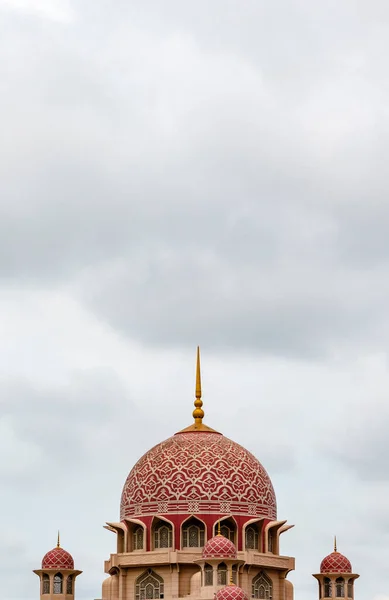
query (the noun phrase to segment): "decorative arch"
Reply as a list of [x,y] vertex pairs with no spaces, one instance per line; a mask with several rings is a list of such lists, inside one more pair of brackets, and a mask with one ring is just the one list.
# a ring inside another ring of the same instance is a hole
[[163,578],[156,573],[151,569],[148,569],[148,570],[138,577],[135,584],[135,600],[153,600],[160,599],[164,598],[164,582]]
[[323,594],[325,598],[331,598],[332,596],[332,583],[330,578],[326,577],[325,577],[323,581],[324,593],[325,594]]
[[158,549],[169,548],[173,548],[173,525],[168,521],[161,518],[157,517],[153,520],[152,531],[152,546],[154,550]]
[[132,533],[132,549],[135,550],[143,550],[144,548],[144,531],[145,531],[143,526],[139,524],[135,525],[134,525]]
[[220,524],[220,530],[221,534],[228,539],[237,546],[237,523],[233,517],[225,517],[216,522],[215,527],[216,531],[214,532],[214,536],[217,532],[219,522]]
[[253,578],[252,583],[252,597],[257,599],[264,600],[272,600],[272,581],[262,570]]
[[335,581],[335,596],[338,598],[342,598],[344,597],[345,587],[345,582],[343,578],[344,577],[338,577]]
[[227,581],[227,567],[226,563],[223,562],[218,565],[217,570],[217,585],[220,586],[226,586],[228,582]]
[[353,583],[353,579],[349,579],[348,581],[347,588],[347,594],[349,599],[352,599],[353,597],[353,590],[354,588]]
[[53,582],[53,593],[56,594],[62,594],[63,592],[63,576],[61,573],[57,573],[54,575]]
[[207,586],[212,586],[213,584],[213,566],[207,563],[204,566],[204,585]]
[[50,592],[50,579],[48,574],[44,573],[42,576],[42,594],[49,594]]
[[182,529],[181,548],[202,548],[205,544],[205,526],[204,522],[197,518],[192,516],[182,523]]

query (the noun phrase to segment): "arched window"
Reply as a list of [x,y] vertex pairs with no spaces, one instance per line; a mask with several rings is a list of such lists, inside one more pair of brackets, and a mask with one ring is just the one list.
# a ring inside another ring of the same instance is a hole
[[251,525],[247,527],[246,526],[245,535],[245,547],[247,550],[254,549],[258,550],[258,540],[259,542],[258,527],[255,525]]
[[324,578],[324,596],[325,598],[329,598],[332,597],[332,586],[331,581],[328,577]]
[[235,543],[235,533],[236,527],[235,522],[231,519],[224,519],[220,524],[220,531],[221,535],[222,535],[234,543]]
[[264,572],[260,572],[257,576],[253,578],[252,585],[252,597],[257,599],[272,600],[272,583],[270,579]]
[[350,579],[348,581],[348,598],[351,599],[353,598],[353,581],[354,580]]
[[143,527],[139,525],[134,528],[133,533],[133,549],[136,550],[142,550],[143,548],[144,532]]
[[271,531],[269,531],[268,534],[268,552],[269,552],[273,553],[274,549],[274,533]]
[[172,526],[168,523],[163,521],[159,521],[154,529],[154,549],[167,548],[172,548]]
[[62,594],[63,592],[63,578],[62,574],[58,573],[55,576],[54,574],[53,586],[53,590],[54,594]]
[[205,532],[205,528],[202,522],[194,518],[192,518],[184,523],[182,533],[182,542],[184,548],[204,547]]
[[232,580],[235,585],[237,585],[238,584],[237,577],[238,570],[236,565],[233,565],[232,568]]
[[336,579],[335,583],[336,593],[336,597],[344,598],[344,580],[342,577],[340,577]]
[[211,565],[207,564],[205,564],[204,569],[204,585],[207,586],[212,586],[213,584],[213,568]]
[[66,594],[73,594],[73,579],[74,579],[73,575],[69,575],[67,578],[66,583]]
[[43,574],[42,579],[42,594],[49,594],[50,592],[50,579],[48,574]]
[[223,585],[223,586],[227,585],[227,567],[225,563],[221,563],[218,565],[217,572],[217,585]]
[[162,578],[149,568],[148,570],[139,577],[136,581],[135,590],[135,594],[136,600],[151,600],[160,599],[164,598],[164,583]]

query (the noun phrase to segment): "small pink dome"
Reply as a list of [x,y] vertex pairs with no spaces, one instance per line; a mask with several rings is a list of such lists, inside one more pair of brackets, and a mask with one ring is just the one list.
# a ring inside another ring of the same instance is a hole
[[72,556],[65,550],[60,547],[55,547],[55,548],[46,553],[42,560],[42,569],[74,569],[74,561]]
[[245,591],[241,588],[233,584],[224,587],[215,594],[215,600],[249,600],[247,595]]
[[237,558],[237,551],[235,546],[232,542],[222,535],[217,535],[209,540],[204,547],[202,554],[202,558],[206,559],[211,558]]
[[345,556],[338,552],[334,551],[323,559],[321,563],[320,570],[321,573],[352,573],[352,567],[350,562]]

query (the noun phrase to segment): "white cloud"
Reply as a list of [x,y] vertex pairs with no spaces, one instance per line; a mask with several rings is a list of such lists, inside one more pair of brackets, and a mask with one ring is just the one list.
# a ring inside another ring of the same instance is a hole
[[68,0],[0,0],[0,9],[2,8],[19,13],[41,17],[54,21],[69,23],[73,21],[75,16],[75,13],[72,6]]

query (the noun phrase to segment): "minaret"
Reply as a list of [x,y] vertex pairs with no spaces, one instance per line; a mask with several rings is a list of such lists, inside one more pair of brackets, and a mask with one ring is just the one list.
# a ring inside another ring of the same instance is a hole
[[75,579],[83,571],[75,570],[73,557],[65,550],[60,547],[60,537],[58,531],[57,546],[51,550],[43,557],[41,569],[33,571],[40,577],[40,600],[75,600]]
[[354,581],[360,576],[357,574],[353,574],[350,561],[343,555],[337,551],[336,535],[334,541],[334,548],[333,552],[324,558],[321,563],[320,569],[320,573],[312,575],[319,581],[319,600],[342,598],[349,600],[354,599]]

